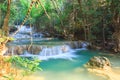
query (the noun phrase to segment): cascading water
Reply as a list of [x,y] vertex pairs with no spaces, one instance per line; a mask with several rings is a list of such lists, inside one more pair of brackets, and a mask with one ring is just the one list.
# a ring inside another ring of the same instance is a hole
[[[88,45],[88,43],[84,42],[80,42],[74,41],[72,42],[66,42],[58,43],[60,42],[55,43],[57,44],[56,46],[54,41],[53,43],[51,42],[46,42],[45,41],[46,45],[37,45],[33,44],[30,48],[30,45],[13,45],[13,44],[8,46],[8,50],[6,54],[13,55],[17,55],[27,57],[37,56],[38,57],[41,59],[57,58],[71,59],[77,56],[74,54],[75,51],[80,50],[86,50],[86,48]],[[40,42],[41,44],[43,43],[41,42]],[[50,45],[53,44],[55,45]]]
[[41,59],[45,59],[54,58],[58,58],[71,59],[75,57],[78,57],[74,55],[73,52],[73,51],[69,46],[65,45],[62,45],[60,46],[46,47],[38,54],[40,55],[39,58]]
[[41,56],[49,56],[58,55],[64,53],[66,53],[72,50],[68,47],[70,46],[64,45],[61,46],[49,47],[44,48],[40,53]]
[[[42,33],[37,33],[35,32],[33,27],[32,28],[28,26],[23,26],[20,28],[20,26],[19,25],[15,26],[17,28],[19,29],[19,32],[17,34],[13,36],[15,39],[14,42],[25,42],[25,41],[30,41],[30,39],[32,36],[33,38],[42,38],[44,35]],[[33,33],[31,34],[31,32]],[[20,28],[20,29],[19,28]],[[11,34],[10,34],[11,35]]]
[[25,57],[34,57],[34,56],[38,57],[43,60],[51,58],[59,58],[70,59],[76,57],[76,56],[77,55],[73,54],[75,50],[71,49],[68,45],[64,45],[52,46],[43,45],[43,46],[34,45],[29,49],[31,50],[28,50],[29,46],[27,45],[18,45],[20,46],[15,46],[9,47],[9,49],[6,54],[13,55],[17,55]]
[[14,26],[20,30],[19,31],[14,37],[16,39],[26,38],[30,38],[31,37],[30,32],[34,31],[32,30],[34,29],[26,26],[23,26],[19,29],[19,27],[21,26],[18,25],[16,26]]
[[[40,32],[36,32],[33,27],[32,28],[28,26],[23,26],[20,28],[20,26],[18,25],[17,26],[14,26],[19,29],[19,30],[17,34],[13,36],[16,39],[13,41],[13,43],[17,43],[18,45],[19,43],[26,43],[26,42],[30,42],[32,37],[33,38],[33,41],[52,40],[53,38],[44,38],[46,36],[44,35],[45,33],[44,34]],[[11,37],[12,33],[10,34]],[[20,28],[20,29],[19,28]],[[47,33],[46,34],[47,34]]]
[[[77,56],[74,54],[72,53],[74,53],[76,49],[82,50],[86,50],[86,47],[88,44],[77,41],[69,42],[67,43],[69,44],[65,43],[61,45],[61,43],[57,45],[52,45],[52,46],[45,44],[47,45],[35,45],[33,44],[29,49],[29,45],[21,45],[22,43],[27,42],[29,43],[30,39],[29,38],[33,37],[33,42],[35,42],[37,40],[41,43],[40,41],[48,40],[50,39],[51,41],[51,38],[42,38],[43,34],[39,33],[36,33],[32,30],[34,29],[26,26],[22,26],[18,33],[13,37],[17,40],[13,41],[21,44],[19,45],[12,46],[14,45],[11,46],[13,47],[9,46],[8,49],[7,54],[12,55],[17,55],[26,57],[30,57],[35,56],[40,58],[41,59],[57,58],[71,59]],[[33,34],[31,35],[30,33],[32,32]],[[34,39],[36,38],[41,38],[39,39]],[[20,27],[18,26],[17,26],[18,28]]]

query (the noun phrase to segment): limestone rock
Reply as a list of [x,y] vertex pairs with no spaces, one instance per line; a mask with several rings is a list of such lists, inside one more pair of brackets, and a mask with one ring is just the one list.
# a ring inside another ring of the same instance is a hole
[[26,50],[28,50],[26,51],[32,54],[39,54],[42,49],[40,46],[32,45],[33,46],[28,45]]
[[105,57],[99,56],[94,56],[94,57],[90,59],[86,65],[86,67],[91,68],[99,68],[103,69],[107,66],[111,66],[109,59]]

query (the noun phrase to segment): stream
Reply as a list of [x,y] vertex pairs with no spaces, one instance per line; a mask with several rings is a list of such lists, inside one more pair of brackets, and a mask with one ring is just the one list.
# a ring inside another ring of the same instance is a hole
[[[99,56],[99,55],[107,57],[110,61],[112,65],[112,68],[119,73],[120,73],[120,62],[119,64],[120,59],[120,55],[116,55],[108,53],[104,53],[99,51],[90,50],[86,49],[85,45],[86,44],[82,43],[82,47],[81,48],[79,43],[78,45],[78,42],[65,41],[55,40],[47,40],[49,41],[44,40],[42,41],[37,41],[32,43],[34,43],[30,49],[31,50],[27,50],[29,43],[23,44],[25,45],[21,44],[22,45],[18,44],[14,43],[15,44],[9,44],[12,45],[9,49],[10,49],[9,53],[12,52],[12,55],[17,55],[25,57],[30,57],[35,56],[39,58],[39,59],[43,61],[40,64],[40,65],[43,70],[44,71],[39,71],[29,76],[27,76],[26,75],[25,80],[29,79],[27,80],[109,80],[108,77],[104,76],[102,76],[102,77],[93,73],[87,71],[87,70],[84,66],[89,60],[91,57],[95,56]],[[20,54],[15,54],[18,53]],[[22,53],[21,51],[22,49]]]
[[[8,50],[6,54],[11,55],[18,55],[24,57],[34,57],[32,56],[38,57],[42,62],[40,63],[40,67],[44,70],[36,72],[33,74],[25,77],[24,80],[111,80],[106,76],[101,76],[94,73],[88,71],[84,66],[89,60],[91,57],[96,56],[103,56],[107,57],[110,61],[111,62],[113,71],[117,72],[119,76],[120,72],[120,55],[118,54],[103,53],[103,52],[93,50],[89,50],[85,47],[89,44],[87,42],[75,41],[67,41],[51,38],[43,38],[41,33],[39,34],[34,33],[33,36],[32,35],[30,36],[28,33],[29,33],[33,30],[32,29],[23,27],[19,33],[15,36],[13,37],[17,39],[16,40],[8,44]],[[30,40],[31,36],[32,36],[33,37],[32,44],[33,45],[29,45],[31,44],[31,40]],[[21,37],[22,35],[22,39]]]

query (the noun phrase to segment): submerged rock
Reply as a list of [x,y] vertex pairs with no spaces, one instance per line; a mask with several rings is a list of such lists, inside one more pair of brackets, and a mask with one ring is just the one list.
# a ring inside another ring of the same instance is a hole
[[109,59],[105,57],[99,56],[94,56],[94,57],[90,59],[86,65],[86,67],[91,68],[98,68],[103,69],[108,66],[110,67],[111,65]]

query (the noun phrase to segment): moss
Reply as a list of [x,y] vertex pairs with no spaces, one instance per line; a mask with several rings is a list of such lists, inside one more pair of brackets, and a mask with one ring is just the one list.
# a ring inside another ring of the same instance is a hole
[[111,66],[110,61],[109,62],[108,58],[100,56],[94,56],[94,57],[90,59],[88,63],[87,64],[86,63],[87,67],[94,68],[104,68],[106,66]]

